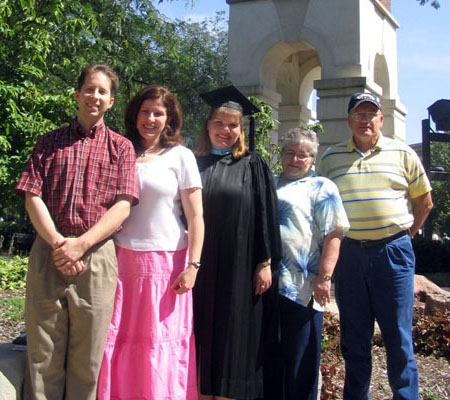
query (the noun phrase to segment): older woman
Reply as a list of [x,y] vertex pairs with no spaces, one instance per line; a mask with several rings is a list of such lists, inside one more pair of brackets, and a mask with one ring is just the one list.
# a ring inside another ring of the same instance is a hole
[[274,305],[278,296],[275,278],[272,273],[277,271],[281,250],[276,195],[270,170],[260,155],[247,150],[243,128],[243,116],[249,108],[248,100],[236,89],[230,90],[221,89],[204,98],[213,107],[200,135],[201,150],[197,161],[202,179],[205,228],[205,238],[200,267],[194,292],[194,320],[199,366],[201,399],[212,398],[256,399],[264,396],[263,365],[271,346],[277,338],[277,324],[275,319],[271,319],[271,309],[265,305]]
[[312,168],[317,154],[319,144],[315,132],[293,129],[286,134],[283,147],[281,160],[283,171],[281,175],[275,178],[279,203],[280,227],[283,249],[283,258],[280,265],[279,293],[280,300],[281,339],[285,372],[285,400],[317,399],[318,375],[321,351],[321,335],[324,307],[330,300],[331,277],[338,258],[341,239],[349,225],[338,190],[333,182],[316,174]]

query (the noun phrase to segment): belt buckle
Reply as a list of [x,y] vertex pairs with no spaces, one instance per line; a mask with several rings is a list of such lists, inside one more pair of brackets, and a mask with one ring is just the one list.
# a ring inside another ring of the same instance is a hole
[[361,248],[364,248],[371,247],[373,244],[371,240],[363,240],[359,241],[359,244]]

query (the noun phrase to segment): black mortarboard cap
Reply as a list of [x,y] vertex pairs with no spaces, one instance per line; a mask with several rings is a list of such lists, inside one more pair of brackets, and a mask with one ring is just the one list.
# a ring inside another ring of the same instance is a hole
[[224,107],[237,110],[241,112],[245,116],[250,115],[249,140],[249,144],[250,150],[254,151],[254,121],[253,114],[260,111],[256,105],[252,103],[249,99],[234,86],[232,85],[224,87],[200,94],[200,96],[210,107],[215,108]]
[[230,86],[223,87],[212,91],[200,94],[200,97],[210,106],[214,108],[225,107],[235,109],[241,111],[243,115],[251,115],[260,111],[250,100],[234,86],[230,84]]

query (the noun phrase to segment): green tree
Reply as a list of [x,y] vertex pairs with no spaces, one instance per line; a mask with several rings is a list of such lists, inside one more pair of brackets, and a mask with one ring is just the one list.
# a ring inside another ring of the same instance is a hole
[[[56,94],[46,89],[48,71],[46,60],[56,43],[53,33],[57,31],[62,32],[75,29],[74,21],[63,21],[64,4],[57,0],[50,2],[44,1],[22,0],[20,1],[0,1],[0,131],[1,135],[0,148],[0,188],[2,195],[0,206],[4,211],[14,213],[17,203],[13,190],[19,171],[28,157],[38,134],[48,131],[61,121],[54,116],[69,113],[74,109],[63,90]],[[80,26],[86,22],[80,21]]]
[[[431,212],[432,224],[432,232],[445,232],[450,234],[450,182],[432,181],[433,191],[432,193],[434,208]],[[430,144],[431,150],[430,149],[431,157],[431,165],[444,167],[445,171],[450,172],[450,143],[433,142]]]
[[0,201],[2,212],[18,216],[21,211],[21,204],[17,200],[13,189],[38,136],[70,120],[76,113],[73,97],[75,81],[82,67],[90,63],[104,62],[112,66],[119,76],[121,83],[114,108],[106,116],[107,123],[114,129],[123,132],[123,117],[125,105],[139,88],[150,83],[165,85],[177,95],[185,112],[185,129],[188,137],[195,137],[199,129],[199,124],[206,113],[205,107],[198,98],[198,93],[209,90],[214,86],[224,83],[226,78],[226,58],[227,38],[223,14],[219,14],[214,18],[197,23],[182,21],[169,21],[155,9],[152,3],[146,0],[52,0],[0,0],[0,190],[3,195]]

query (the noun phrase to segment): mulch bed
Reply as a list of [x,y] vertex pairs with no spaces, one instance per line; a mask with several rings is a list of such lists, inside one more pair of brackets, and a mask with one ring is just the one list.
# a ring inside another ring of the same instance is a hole
[[[450,400],[450,365],[449,361],[442,357],[438,358],[416,354],[416,361],[419,373],[419,388],[422,400]],[[342,399],[345,371],[344,363],[340,354],[324,351],[321,369],[328,371],[328,375],[323,375],[322,382],[321,400]],[[392,393],[388,382],[387,375],[386,355],[384,347],[373,346],[372,355],[373,360],[370,392],[371,400],[387,400],[392,399]]]
[[[322,381],[321,400],[342,399],[345,374],[345,369],[344,362],[339,347],[339,334],[338,319],[332,315],[326,315],[324,322],[324,330],[329,333],[328,348],[323,351],[321,363]],[[420,354],[415,354],[419,375],[419,390],[421,399],[426,400],[450,400],[450,359],[443,357],[428,356]],[[372,371],[370,391],[371,400],[388,400],[392,399],[392,393],[388,382],[387,375],[386,353],[382,343],[381,334],[375,332],[374,343],[378,343],[372,347]],[[415,312],[423,312],[423,309],[416,309]]]

